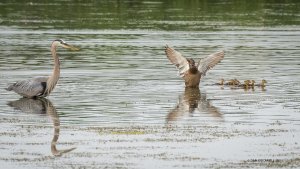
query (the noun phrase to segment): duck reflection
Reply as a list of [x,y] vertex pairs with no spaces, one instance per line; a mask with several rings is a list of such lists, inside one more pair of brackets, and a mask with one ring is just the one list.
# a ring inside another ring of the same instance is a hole
[[21,98],[21,99],[14,101],[8,102],[8,105],[12,107],[16,110],[19,110],[25,113],[43,114],[47,114],[51,119],[53,123],[54,130],[54,134],[51,143],[51,151],[54,156],[62,156],[62,155],[71,151],[75,149],[74,147],[69,149],[59,150],[56,148],[56,144],[59,137],[60,127],[60,121],[56,109],[53,105],[51,101],[45,98],[39,98],[33,99],[25,98]]
[[178,102],[174,109],[171,110],[167,116],[167,122],[172,121],[174,121],[182,117],[188,113],[188,115],[192,115],[193,114],[196,109],[200,112],[206,112],[210,114],[214,117],[221,118],[222,118],[222,114],[215,106],[211,105],[210,101],[206,99],[206,94],[201,94],[199,88],[185,88],[185,90],[183,94],[179,96]]

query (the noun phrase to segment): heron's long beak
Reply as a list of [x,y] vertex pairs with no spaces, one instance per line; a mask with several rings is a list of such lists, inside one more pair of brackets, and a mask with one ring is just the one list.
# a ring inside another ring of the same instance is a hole
[[73,46],[66,43],[62,43],[62,47],[67,48],[65,49],[69,49],[73,51],[77,51],[81,49],[78,48]]

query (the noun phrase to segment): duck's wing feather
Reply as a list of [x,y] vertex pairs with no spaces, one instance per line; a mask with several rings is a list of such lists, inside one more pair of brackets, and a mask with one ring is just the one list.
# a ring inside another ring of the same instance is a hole
[[218,52],[217,52],[210,55],[204,58],[199,60],[198,65],[199,66],[197,66],[200,73],[204,76],[206,75],[206,72],[212,68],[217,64],[223,59],[225,55],[225,51],[223,50]]
[[11,85],[6,89],[10,91],[12,90],[21,95],[26,97],[30,97],[39,96],[43,94],[46,87],[46,84],[48,77],[36,77],[32,79],[19,81]]
[[177,68],[179,72],[179,74],[182,78],[185,74],[185,72],[189,70],[189,65],[187,60],[184,56],[183,57],[181,53],[170,47],[166,46],[165,48],[165,52],[167,56],[171,63],[175,65]]

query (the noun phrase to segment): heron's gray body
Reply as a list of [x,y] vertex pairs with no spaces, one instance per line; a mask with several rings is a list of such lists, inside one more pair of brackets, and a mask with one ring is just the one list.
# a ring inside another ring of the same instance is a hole
[[42,96],[45,97],[45,95],[44,95],[47,83],[47,81],[49,77],[45,77],[39,76],[40,77],[35,77],[31,79],[19,81],[11,85],[6,89],[9,91],[13,91],[24,97],[30,98]]

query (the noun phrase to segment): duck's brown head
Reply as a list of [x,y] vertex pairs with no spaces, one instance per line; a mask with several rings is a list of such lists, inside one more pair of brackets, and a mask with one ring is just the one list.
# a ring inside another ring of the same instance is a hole
[[187,60],[189,64],[190,67],[195,67],[195,62],[192,58],[188,58]]
[[189,72],[192,74],[196,74],[198,71],[197,67],[195,65],[195,61],[192,59],[191,58],[187,59],[187,60],[189,64]]

